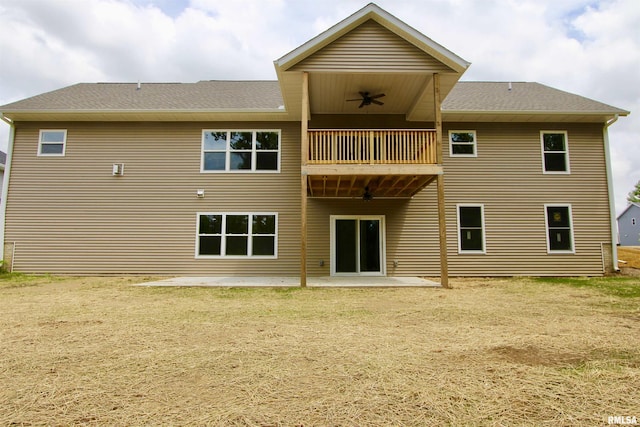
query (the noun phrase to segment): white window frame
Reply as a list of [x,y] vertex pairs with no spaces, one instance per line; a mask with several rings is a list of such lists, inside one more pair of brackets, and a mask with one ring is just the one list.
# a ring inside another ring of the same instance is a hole
[[[206,173],[280,173],[281,165],[282,135],[281,129],[202,129],[201,136],[201,162],[200,173]],[[227,132],[227,137],[225,151],[225,168],[222,170],[209,170],[205,169],[205,152],[222,152],[222,150],[205,150],[205,132]],[[249,152],[249,150],[232,150],[230,146],[230,134],[237,132],[252,132],[251,165],[251,169],[244,169],[238,170],[234,169],[230,169],[231,161],[231,153],[244,151]],[[259,132],[270,133],[277,133],[278,137],[278,150],[257,150],[256,145],[256,134]],[[257,163],[257,152],[277,152],[277,168],[273,170],[256,169]]]
[[[570,164],[569,145],[568,132],[565,130],[540,130],[541,155],[542,165],[543,174],[570,174]],[[563,153],[565,157],[565,163],[566,171],[546,171],[545,154],[546,153],[544,145],[544,134],[564,134],[564,139],[565,147],[564,151],[550,152],[548,153]]]
[[[197,212],[196,218],[195,259],[202,259],[278,259],[278,214],[275,212]],[[199,229],[200,227],[200,215],[222,215],[221,234],[221,255],[200,255],[200,237],[207,234],[201,234]],[[252,255],[252,236],[274,236],[274,255]],[[265,216],[275,216],[275,234],[253,234],[252,229],[252,218],[254,215]],[[227,216],[233,216],[235,215],[245,215],[249,217],[248,224],[248,230],[247,234],[226,234],[226,224]],[[247,255],[226,255],[226,236],[247,236]]]
[[[487,254],[486,241],[486,232],[485,219],[484,204],[470,203],[456,204],[457,227],[458,254]],[[482,240],[483,250],[468,250],[462,249],[460,209],[466,207],[479,207],[481,214],[481,222]]]
[[[464,157],[473,158],[478,156],[477,138],[477,134],[475,130],[451,130],[448,132],[449,142],[449,151],[450,157]],[[473,134],[473,143],[463,142],[452,142],[452,135],[458,133],[466,133]],[[458,145],[469,145],[473,146],[473,154],[454,154],[453,149],[453,144]]]
[[[39,140],[38,147],[37,156],[42,157],[64,157],[66,152],[67,130],[65,129],[40,129],[39,134]],[[59,142],[43,141],[43,135],[48,132],[54,132],[63,134],[63,141]],[[62,144],[62,153],[42,153],[42,147],[48,145],[59,145]]]
[[[571,204],[555,203],[551,203],[547,204],[544,204],[545,232],[547,248],[547,254],[575,254],[574,224]],[[549,232],[548,209],[550,207],[564,207],[568,208],[569,222],[569,235],[571,242],[571,250],[552,250],[550,244],[549,236]]]

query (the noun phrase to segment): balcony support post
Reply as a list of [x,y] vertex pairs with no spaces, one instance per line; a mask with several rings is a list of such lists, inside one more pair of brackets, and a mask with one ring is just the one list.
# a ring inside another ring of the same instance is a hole
[[302,168],[301,175],[301,233],[300,239],[301,243],[300,264],[300,287],[306,287],[307,283],[307,190],[308,180],[306,167],[308,163],[309,153],[308,125],[309,115],[309,77],[307,71],[302,74],[302,100],[301,123],[301,164]]
[[[444,289],[449,287],[448,280],[448,264],[447,247],[446,224],[445,194],[444,187],[444,174],[437,175],[437,196],[439,229],[440,257],[441,275],[441,285]],[[440,91],[440,76],[436,72],[433,76],[435,125],[436,133],[436,158],[438,166],[443,164],[443,139],[441,106]]]

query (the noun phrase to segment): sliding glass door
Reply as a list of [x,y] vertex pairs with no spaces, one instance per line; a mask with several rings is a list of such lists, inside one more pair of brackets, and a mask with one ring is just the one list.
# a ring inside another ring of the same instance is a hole
[[332,216],[331,220],[332,234],[332,274],[341,275],[384,275],[384,217],[380,216],[346,217]]

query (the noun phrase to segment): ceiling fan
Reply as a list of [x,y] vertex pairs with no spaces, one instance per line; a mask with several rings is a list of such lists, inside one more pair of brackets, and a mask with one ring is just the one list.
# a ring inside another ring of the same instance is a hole
[[377,99],[385,96],[385,94],[383,93],[375,95],[370,95],[370,92],[359,92],[362,98],[352,99],[347,99],[348,102],[355,101],[359,101],[361,102],[358,108],[362,108],[364,106],[374,104],[381,105],[385,104]]

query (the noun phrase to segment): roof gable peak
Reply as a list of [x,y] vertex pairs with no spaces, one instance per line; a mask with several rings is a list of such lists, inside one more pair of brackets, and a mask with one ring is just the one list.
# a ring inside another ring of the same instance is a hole
[[626,208],[618,215],[617,220],[618,220],[626,214],[630,209],[634,207],[636,208],[640,208],[640,203],[630,202],[629,202]]
[[466,61],[442,46],[373,3],[370,3],[361,9],[277,60],[275,62],[276,68],[286,71],[301,61],[358,27],[372,20],[440,61],[458,73],[463,74],[471,63]]

